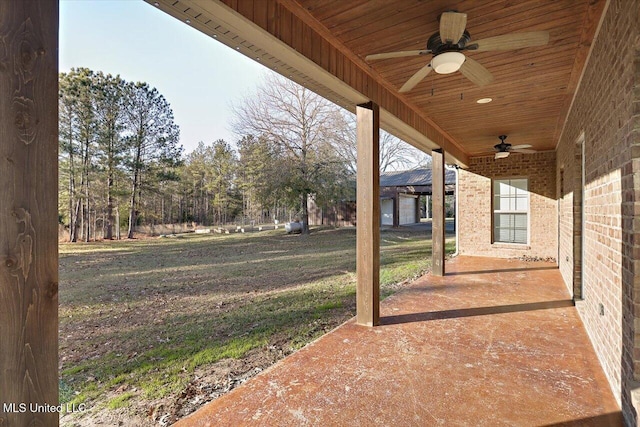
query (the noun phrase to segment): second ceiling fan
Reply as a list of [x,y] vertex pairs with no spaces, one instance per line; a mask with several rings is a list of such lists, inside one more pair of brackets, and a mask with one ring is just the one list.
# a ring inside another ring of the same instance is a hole
[[465,77],[478,86],[483,86],[493,81],[493,76],[486,68],[476,61],[466,56],[462,52],[466,50],[485,51],[501,51],[546,45],[549,40],[549,33],[545,31],[514,33],[482,39],[471,43],[471,35],[466,30],[467,14],[451,11],[441,14],[439,32],[434,33],[428,40],[426,49],[380,53],[366,56],[366,61],[394,58],[428,55],[433,55],[431,61],[421,68],[400,88],[399,92],[407,92],[412,89],[430,73],[432,69],[439,74],[449,74],[459,70]]
[[508,157],[512,152],[519,153],[534,153],[537,151],[530,148],[533,147],[529,144],[513,145],[505,141],[507,137],[506,135],[501,135],[497,138],[499,138],[501,142],[493,147],[496,152],[494,158],[496,159],[500,159]]

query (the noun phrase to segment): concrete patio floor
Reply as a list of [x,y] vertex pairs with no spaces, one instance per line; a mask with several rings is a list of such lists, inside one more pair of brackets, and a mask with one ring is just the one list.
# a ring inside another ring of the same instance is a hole
[[359,326],[351,320],[225,395],[178,422],[177,426],[227,426],[250,425],[277,426],[551,426],[622,426],[622,416],[575,308],[554,264],[539,262],[461,256],[447,262],[447,276],[441,277],[425,276],[381,303],[382,325],[374,328]]

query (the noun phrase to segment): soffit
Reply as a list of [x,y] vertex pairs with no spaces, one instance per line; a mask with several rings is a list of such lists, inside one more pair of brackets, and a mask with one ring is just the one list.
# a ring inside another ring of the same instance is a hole
[[[469,157],[491,154],[499,136],[506,133],[511,144],[530,144],[538,151],[554,150],[561,132],[605,4],[605,0],[513,1],[369,0],[227,0],[221,1],[171,0],[147,1],[235,49],[352,111],[356,104],[371,100],[381,105],[383,127],[420,149],[428,151],[439,146],[445,148],[448,162],[466,166]],[[486,67],[494,76],[494,82],[481,88],[475,86],[459,73],[448,75],[431,74],[407,94],[397,92],[406,80],[430,59],[423,57],[388,59],[369,63],[364,59],[369,54],[389,51],[423,49],[429,36],[438,30],[438,16],[449,9],[468,14],[467,29],[474,40],[510,33],[546,30],[550,35],[549,45],[504,52],[464,52]],[[476,99],[491,97],[494,101],[480,106]]]

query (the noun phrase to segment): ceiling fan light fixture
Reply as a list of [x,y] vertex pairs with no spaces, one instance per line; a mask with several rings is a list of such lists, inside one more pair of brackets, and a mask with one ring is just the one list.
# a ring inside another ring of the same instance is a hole
[[495,159],[500,159],[508,157],[510,153],[507,151],[503,151],[505,152],[499,152],[495,153]]
[[459,70],[465,60],[465,56],[460,52],[445,52],[434,57],[431,62],[431,65],[435,72],[439,74],[448,74],[453,73]]

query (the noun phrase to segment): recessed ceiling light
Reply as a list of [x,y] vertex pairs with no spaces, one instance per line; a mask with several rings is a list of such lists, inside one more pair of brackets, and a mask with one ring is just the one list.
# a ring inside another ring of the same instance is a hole
[[159,7],[159,3],[157,1],[156,3],[155,1],[154,6]]
[[185,21],[188,25],[189,24],[191,23],[190,19],[186,19]]
[[213,38],[218,38],[218,36],[219,35],[215,34],[214,33]]
[[484,104],[492,102],[492,98],[482,98],[475,101],[479,104]]

